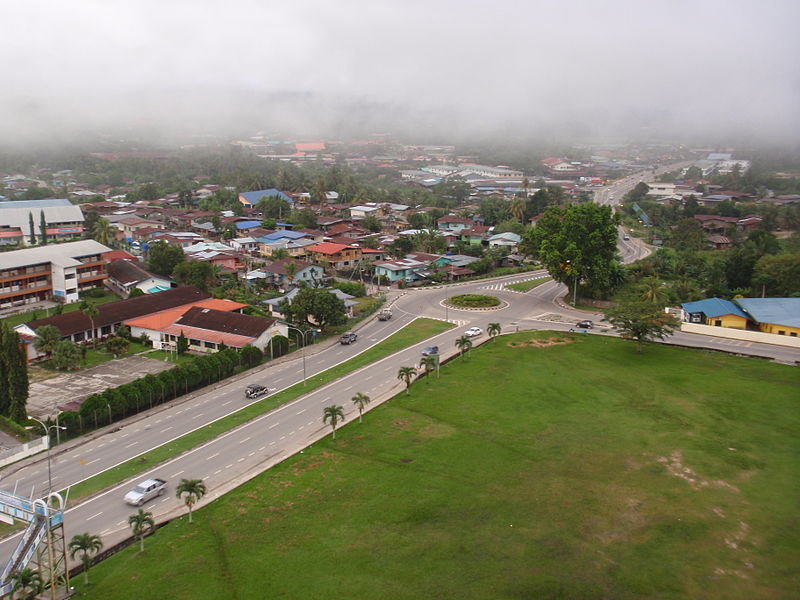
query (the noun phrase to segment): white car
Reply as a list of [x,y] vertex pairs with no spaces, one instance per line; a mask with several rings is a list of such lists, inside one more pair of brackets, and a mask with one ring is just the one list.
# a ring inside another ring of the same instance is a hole
[[481,328],[477,327],[472,327],[464,332],[464,335],[468,337],[475,337],[481,335],[483,332]]

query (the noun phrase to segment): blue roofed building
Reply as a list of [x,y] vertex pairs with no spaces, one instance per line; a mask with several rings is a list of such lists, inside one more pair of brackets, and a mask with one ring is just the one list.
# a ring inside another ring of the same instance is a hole
[[800,336],[800,298],[740,298],[735,301],[752,319],[757,325],[761,332],[794,337]]
[[292,198],[278,189],[272,188],[273,189],[260,190],[240,193],[238,199],[246,207],[251,208],[264,198],[273,197],[278,197],[285,200],[291,204],[293,203]]
[[681,304],[684,312],[684,320],[691,323],[741,329],[747,329],[749,317],[738,305],[731,301],[718,298],[712,298]]

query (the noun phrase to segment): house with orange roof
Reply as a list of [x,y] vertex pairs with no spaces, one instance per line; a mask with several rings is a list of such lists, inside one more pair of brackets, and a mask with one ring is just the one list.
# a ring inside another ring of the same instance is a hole
[[334,269],[339,270],[353,267],[362,259],[362,249],[357,245],[352,245],[340,244],[329,242],[324,242],[308,248],[312,261],[318,264],[330,264]]

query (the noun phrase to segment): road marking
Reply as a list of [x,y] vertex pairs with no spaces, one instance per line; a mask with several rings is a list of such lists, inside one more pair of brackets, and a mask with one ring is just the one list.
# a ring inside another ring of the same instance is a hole
[[174,478],[184,473],[184,470],[182,470],[170,476],[170,478]]
[[221,406],[225,406],[231,403],[232,401],[230,400],[228,401],[223,403]]
[[272,425],[267,428],[270,429],[271,429],[279,425],[280,423],[277,422]]
[[220,453],[219,452],[207,457],[206,461],[207,460],[210,460],[218,456],[219,456]]
[[227,469],[233,466],[233,464],[228,464],[225,468]]
[[241,462],[245,460],[245,459],[243,456],[241,459],[240,457],[237,461],[237,462]]
[[219,473],[223,470],[221,469],[220,469],[216,471],[215,470],[214,475],[220,474]]
[[86,518],[87,522],[88,521],[103,514],[102,511],[96,514]]
[[299,415],[305,412],[306,412],[307,409],[303,408],[305,409],[303,409],[296,413],[296,415]]
[[167,502],[170,498],[168,497],[166,497],[161,500],[161,503]]
[[266,447],[267,446],[263,446],[258,449],[259,452],[263,451]]
[[250,440],[252,438],[249,436],[246,438],[245,438],[238,443],[242,444]]
[[171,426],[166,428],[162,430],[161,429],[161,433],[164,433],[174,428]]
[[250,452],[248,456],[252,457],[253,456],[255,455],[255,452]]
[[300,430],[304,429],[305,425],[301,425],[298,430]]
[[343,391],[347,391],[351,390],[354,386],[350,385],[352,386],[350,386],[346,388],[345,387]]
[[128,522],[126,521],[121,521],[117,523],[117,526],[121,526],[126,524]]
[[162,422],[162,419],[159,419],[154,422],[157,424],[158,424]]
[[127,437],[129,434],[130,433],[125,433],[120,436],[120,439]]
[[94,463],[99,461],[101,459],[99,458],[93,460],[88,462],[87,465],[90,465]]
[[125,446],[126,449],[131,447],[139,443],[139,441],[135,441]]
[[290,436],[295,434],[295,431],[291,431],[289,435],[290,435]]
[[203,415],[204,413],[200,413],[196,414],[196,415],[191,418],[194,419],[204,416]]
[[279,441],[281,441],[285,439],[286,437],[287,436],[282,436]]
[[270,446],[275,445],[276,442],[272,441],[274,442],[270,442],[269,444]]

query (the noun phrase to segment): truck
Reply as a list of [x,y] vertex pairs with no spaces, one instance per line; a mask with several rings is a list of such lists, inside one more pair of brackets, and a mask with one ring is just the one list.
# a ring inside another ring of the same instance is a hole
[[134,506],[141,506],[148,501],[157,496],[162,496],[166,488],[167,482],[161,479],[154,478],[143,481],[136,485],[133,490],[129,491],[124,498],[125,502]]
[[388,309],[384,309],[379,312],[377,316],[378,320],[382,321],[386,321],[392,318],[392,312]]

